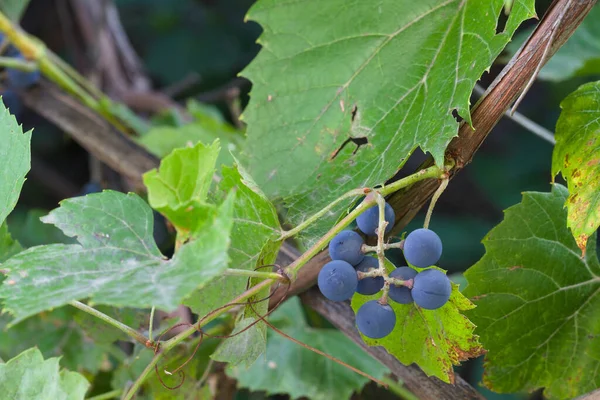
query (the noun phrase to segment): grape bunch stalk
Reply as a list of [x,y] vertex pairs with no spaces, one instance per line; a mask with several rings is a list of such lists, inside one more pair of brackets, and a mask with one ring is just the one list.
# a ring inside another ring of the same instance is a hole
[[[318,276],[318,287],[324,296],[333,301],[344,301],[352,298],[355,293],[366,295],[382,294],[378,300],[371,300],[362,305],[356,313],[356,324],[358,329],[364,336],[374,339],[378,339],[388,336],[394,329],[396,322],[396,315],[393,308],[389,305],[389,300],[408,306],[415,305],[425,310],[435,310],[443,306],[448,302],[452,289],[451,283],[445,273],[436,268],[429,268],[439,261],[442,253],[442,242],[437,234],[426,227],[412,231],[403,242],[386,244],[383,240],[384,234],[390,231],[395,219],[394,209],[379,195],[378,205],[370,208],[356,218],[359,230],[366,236],[377,236],[378,242],[377,246],[367,246],[362,235],[354,231],[348,230],[341,231],[329,242],[329,253],[332,260],[323,267]],[[384,251],[391,248],[401,248],[409,266],[400,266],[389,273],[385,267]]]

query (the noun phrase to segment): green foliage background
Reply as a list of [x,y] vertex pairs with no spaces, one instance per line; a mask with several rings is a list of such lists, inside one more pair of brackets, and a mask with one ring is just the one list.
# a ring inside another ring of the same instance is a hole
[[[157,87],[175,84],[188,76],[198,75],[198,79],[177,95],[178,99],[202,98],[206,92],[230,81],[254,58],[260,48],[255,42],[261,31],[255,22],[244,23],[243,18],[253,2],[249,0],[202,1],[198,0],[117,0],[117,5],[128,35]],[[458,274],[480,259],[485,252],[481,240],[489,230],[502,221],[503,210],[520,202],[524,191],[548,192],[551,172],[552,147],[504,118],[484,144],[471,165],[454,179],[436,209],[431,228],[438,232],[444,243],[444,253],[438,265]],[[560,101],[581,84],[597,78],[600,70],[596,68],[599,59],[592,50],[600,45],[600,40],[587,45],[583,67],[571,72],[563,79],[555,79],[561,58],[547,70],[550,81],[536,83],[519,110],[552,130],[558,118]],[[38,222],[38,217],[55,208],[61,197],[34,178],[25,182],[22,196],[16,210],[8,217],[12,235],[25,247],[46,243],[74,243],[58,230]],[[24,115],[22,122],[26,130],[35,126],[32,143],[35,156],[54,165],[80,188],[87,181],[85,152],[50,125],[31,115]],[[212,110],[215,120],[208,120],[212,130],[217,124],[224,148],[228,144],[239,145],[238,132],[232,127],[227,104],[217,101]],[[176,144],[156,140],[152,133],[143,138],[154,153],[164,157]],[[476,386],[481,380],[481,360],[460,367],[460,372]],[[102,349],[81,362],[87,371],[96,371],[107,356]],[[24,27],[43,32],[34,14],[31,10],[24,18]],[[62,315],[60,310],[45,317],[61,326],[70,317]],[[207,119],[201,118],[196,131],[202,139],[211,142],[213,138],[203,132]],[[521,398],[525,395],[495,395],[482,388],[487,397],[497,399]],[[40,346],[45,359],[57,355],[51,346]],[[85,352],[85,334],[77,331],[74,339]],[[483,85],[488,84],[499,69],[498,65],[483,77]],[[61,366],[72,368],[76,363],[69,355],[60,360]],[[5,359],[16,355],[15,350],[5,346],[0,354]],[[407,228],[407,231],[422,225],[423,215],[419,215]],[[407,169],[415,167],[421,159],[419,154],[407,161]],[[165,117],[163,130],[168,131],[178,124]],[[241,399],[267,397],[267,395],[250,395],[243,391],[237,396]],[[242,84],[242,103],[246,104],[249,85]],[[325,323],[318,318],[309,318],[307,323],[318,326]],[[26,332],[37,329],[39,321],[33,320],[30,327],[23,327]],[[221,152],[219,161],[232,161],[228,152]],[[403,262],[401,254],[397,253],[391,257],[398,265]],[[549,2],[537,1],[538,13],[546,7]],[[565,55],[579,54],[576,49],[562,51]],[[68,50],[58,48],[57,52],[68,58]],[[122,379],[126,379],[128,371],[120,371]],[[73,163],[83,166],[80,170],[72,168]],[[61,332],[59,325],[53,334],[58,336]],[[103,382],[96,382],[98,391]],[[32,8],[39,7],[34,0]],[[201,371],[204,366],[195,366]]]

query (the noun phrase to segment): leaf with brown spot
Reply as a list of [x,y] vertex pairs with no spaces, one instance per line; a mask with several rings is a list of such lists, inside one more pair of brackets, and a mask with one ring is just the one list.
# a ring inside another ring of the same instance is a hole
[[552,175],[555,176],[560,172],[567,181],[570,195],[566,203],[568,211],[567,224],[577,242],[579,248],[584,256],[588,237],[595,232],[600,224],[600,160],[598,156],[600,149],[600,145],[596,145],[597,139],[600,135],[600,82],[593,82],[581,86],[561,102],[562,111],[556,127],[556,146],[554,150],[552,164]]
[[[243,163],[270,199],[281,199],[287,208],[286,217],[292,225],[300,223],[350,189],[381,184],[394,175],[417,147],[431,153],[438,165],[442,165],[447,144],[457,135],[459,124],[452,115],[452,109],[470,123],[470,96],[476,82],[500,54],[521,22],[535,15],[535,2],[531,0],[516,1],[501,32],[496,32],[495,27],[503,7],[503,0],[400,0],[349,2],[345,0],[302,0],[298,1],[258,0],[246,17],[259,23],[264,30],[258,42],[264,47],[241,74],[253,82],[252,93],[244,113],[247,129]],[[348,199],[295,238],[304,246],[308,246],[325,233],[347,209],[352,201]],[[356,152],[349,146],[335,153],[348,137],[366,137],[370,143]],[[271,93],[277,93],[277,101],[269,102]]]
[[495,391],[509,393],[545,387],[545,397],[551,399],[571,399],[600,387],[600,264],[596,254],[595,236],[589,239],[585,258],[581,258],[578,245],[566,225],[567,211],[563,205],[569,193],[564,186],[555,185],[551,193],[524,193],[522,202],[506,210],[504,220],[487,235],[484,241],[486,255],[464,274],[469,283],[464,292],[476,303],[476,308],[466,311],[466,315],[477,325],[475,332],[487,348],[484,383]]
[[[434,376],[448,383],[454,382],[453,366],[461,362],[482,355],[484,350],[478,339],[473,333],[475,326],[470,320],[461,313],[474,307],[473,303],[460,293],[456,284],[452,283],[452,291],[449,303],[436,310],[425,310],[413,304],[400,304],[392,301],[388,302],[394,310],[397,318],[395,327],[391,334],[381,339],[372,339],[362,336],[365,343],[371,346],[382,346],[402,363],[408,365],[415,363],[429,376]],[[381,293],[368,296],[358,294],[353,295],[351,306],[355,312],[367,301],[381,298]],[[386,266],[390,270],[396,268],[388,261]]]

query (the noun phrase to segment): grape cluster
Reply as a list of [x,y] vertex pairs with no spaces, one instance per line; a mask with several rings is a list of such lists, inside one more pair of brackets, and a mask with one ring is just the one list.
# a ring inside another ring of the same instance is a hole
[[[31,71],[24,71],[12,68],[6,68],[4,75],[4,83],[0,94],[5,107],[14,115],[19,115],[22,109],[22,104],[16,93],[33,85],[39,81],[41,76],[39,70]],[[0,32],[0,48],[5,49],[3,56],[13,58],[18,60],[25,61],[25,57],[18,49],[11,45],[5,46],[5,36]]]
[[[373,295],[383,290],[383,296],[378,300],[371,300],[361,306],[356,315],[356,323],[360,332],[367,337],[377,339],[385,337],[391,333],[396,323],[396,316],[394,310],[388,303],[388,298],[399,304],[415,304],[423,309],[432,310],[438,309],[448,302],[452,288],[449,280],[443,272],[435,268],[425,269],[420,272],[406,265],[395,269],[388,275],[387,271],[380,269],[378,258],[366,254],[374,249],[366,246],[362,236],[355,231],[343,230],[329,242],[329,253],[332,260],[323,267],[318,276],[318,286],[324,296],[333,301],[342,301],[350,299],[354,294]],[[421,269],[433,266],[440,258],[442,251],[442,243],[437,234],[429,229],[417,229],[409,234],[404,241],[402,246],[406,260],[411,266]],[[368,236],[376,235],[379,224],[379,208],[375,206],[367,210],[356,219],[359,230]],[[386,233],[390,231],[396,216],[391,206],[386,203],[384,213],[387,224]]]

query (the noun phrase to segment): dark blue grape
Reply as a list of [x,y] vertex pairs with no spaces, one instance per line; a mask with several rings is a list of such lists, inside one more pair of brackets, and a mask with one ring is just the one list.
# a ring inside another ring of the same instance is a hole
[[[8,85],[12,88],[21,89],[25,89],[29,87],[38,82],[41,76],[39,70],[29,72],[16,69],[12,68],[7,68],[7,73]],[[17,54],[14,58],[24,60],[23,54]]]
[[[400,286],[390,285],[389,293],[389,297],[396,302],[402,304],[409,304],[413,302],[413,298],[411,294],[411,290],[404,286]],[[414,279],[417,274],[415,270],[409,267],[404,266],[396,269],[389,274],[390,277],[402,280]]]
[[[381,277],[375,277],[360,279],[356,290],[357,293],[365,295],[371,295],[376,293],[380,291],[383,287],[384,283],[384,279],[380,276]],[[362,262],[361,262],[355,267],[357,271],[364,272],[368,272],[379,267],[378,259],[371,256],[365,256]]]
[[324,296],[333,301],[343,301],[351,298],[355,291],[358,283],[357,274],[353,266],[346,262],[341,260],[335,260],[326,264],[319,273],[318,278],[318,286]]
[[441,271],[434,269],[429,269],[419,273],[416,275],[411,293],[416,304],[422,308],[432,310],[442,307],[449,299],[452,288],[449,278]]
[[100,184],[96,182],[88,182],[83,186],[79,195],[80,196],[89,195],[87,194],[97,193],[102,191],[102,188]]
[[393,331],[396,321],[396,315],[392,308],[388,305],[382,305],[376,300],[371,300],[362,305],[359,309],[356,315],[356,323],[359,331],[364,335],[373,339],[379,339],[388,335]]
[[442,243],[438,235],[429,229],[421,228],[412,232],[406,237],[403,250],[406,261],[415,266],[421,268],[425,268],[434,265],[439,261],[442,253]]
[[[373,206],[357,217],[356,220],[359,229],[364,233],[369,236],[376,236],[376,229],[378,228],[379,220],[379,210],[378,206]],[[395,222],[395,213],[392,207],[386,202],[384,212],[385,219],[388,223],[385,229],[386,234],[391,230]]]
[[10,90],[6,90],[1,92],[2,100],[5,106],[9,111],[11,115],[17,116],[22,112],[23,106],[22,102],[18,96],[14,91]]
[[332,260],[342,260],[347,262],[354,266],[360,263],[364,257],[362,250],[362,246],[365,242],[358,233],[348,230],[344,230],[334,237],[329,244],[329,253]]

